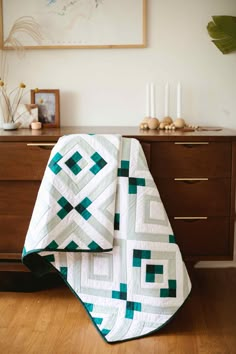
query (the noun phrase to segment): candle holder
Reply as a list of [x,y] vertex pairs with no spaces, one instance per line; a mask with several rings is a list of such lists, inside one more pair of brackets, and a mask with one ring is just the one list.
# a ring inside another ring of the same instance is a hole
[[174,123],[175,127],[181,129],[179,128],[184,128],[186,125],[186,123],[184,119],[182,118],[178,118],[174,121],[173,125]]
[[147,125],[148,123],[148,128],[152,130],[158,129],[160,124],[159,119],[155,117],[152,117],[148,120]]
[[148,123],[151,118],[152,117],[147,116],[145,117],[144,117],[139,126],[141,130],[147,130],[149,129],[148,124]]
[[163,128],[164,130],[166,126],[168,126],[173,123],[173,121],[171,117],[169,116],[165,116],[160,123],[159,129],[160,127],[161,131]]
[[160,123],[158,118],[154,117],[145,117],[142,121],[139,126],[141,130],[146,130],[150,129],[151,130],[155,130],[159,128]]

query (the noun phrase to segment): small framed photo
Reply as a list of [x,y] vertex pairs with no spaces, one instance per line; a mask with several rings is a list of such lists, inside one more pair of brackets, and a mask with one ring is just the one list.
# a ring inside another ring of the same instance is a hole
[[31,102],[32,104],[36,104],[38,107],[38,121],[40,121],[43,125],[43,126],[52,128],[61,126],[60,125],[60,103],[59,90],[57,89],[33,89],[35,90],[31,90]]

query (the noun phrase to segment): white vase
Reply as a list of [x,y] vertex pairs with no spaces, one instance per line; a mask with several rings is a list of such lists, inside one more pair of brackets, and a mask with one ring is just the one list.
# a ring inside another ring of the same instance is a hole
[[2,99],[2,96],[0,96],[0,112],[2,124],[2,128],[5,130],[14,130],[18,129],[19,125],[13,121],[13,118],[15,118],[11,115],[12,109],[9,109],[9,107],[7,104],[6,100]]
[[18,129],[18,124],[13,122],[7,122],[9,123],[4,122],[3,125],[3,129],[6,130],[14,130]]

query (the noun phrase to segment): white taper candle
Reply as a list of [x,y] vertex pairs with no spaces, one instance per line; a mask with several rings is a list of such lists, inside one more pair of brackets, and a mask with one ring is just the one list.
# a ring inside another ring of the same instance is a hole
[[148,82],[146,85],[146,117],[150,117],[150,85]]
[[169,85],[168,81],[165,85],[165,92],[164,101],[165,99],[164,106],[164,115],[165,117],[169,116]]
[[180,82],[178,82],[177,87],[177,118],[181,118],[181,86]]
[[151,83],[150,86],[150,102],[151,110],[150,115],[153,119],[155,116],[155,87],[153,83]]

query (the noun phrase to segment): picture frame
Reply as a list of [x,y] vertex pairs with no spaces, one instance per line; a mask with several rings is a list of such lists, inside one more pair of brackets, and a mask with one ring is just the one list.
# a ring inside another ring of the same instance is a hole
[[64,2],[60,0],[47,0],[43,1],[33,0],[23,0],[19,1],[11,0],[0,0],[0,13],[2,24],[0,32],[2,45],[3,44],[16,20],[23,16],[29,16],[37,22],[42,30],[42,40],[39,44],[22,32],[17,33],[17,40],[21,43],[23,47],[31,49],[44,49],[53,48],[53,49],[70,48],[143,48],[147,46],[147,0],[90,0],[70,1]]
[[31,90],[31,104],[36,104],[38,107],[38,121],[41,122],[44,127],[52,128],[56,128],[60,126],[60,93],[59,89],[33,89],[35,90]]

